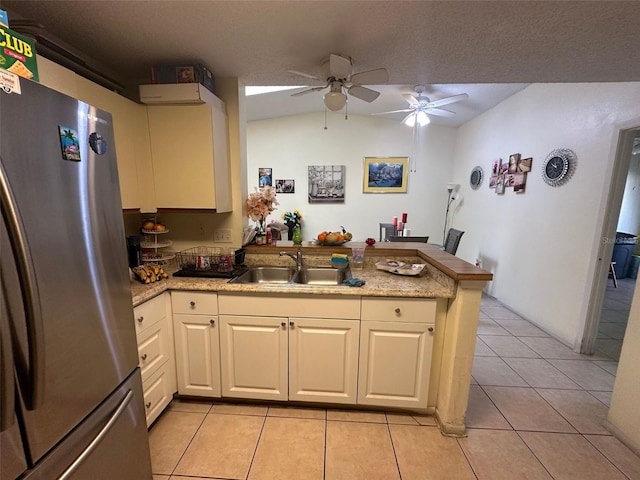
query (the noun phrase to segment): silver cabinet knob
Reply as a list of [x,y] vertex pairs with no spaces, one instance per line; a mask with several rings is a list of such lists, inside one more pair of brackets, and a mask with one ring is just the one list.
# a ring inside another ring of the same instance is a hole
[[286,322],[282,321],[284,322],[281,322],[281,326],[282,328],[286,328]]
[[151,406],[151,402],[147,402],[146,404],[145,402],[145,406],[148,410]]
[[141,323],[144,321],[144,317],[142,316],[141,316],[137,318],[137,320],[140,324]]
[[401,311],[399,307],[397,307],[396,309],[395,307],[395,312],[396,314],[400,314]]
[[292,321],[290,321],[289,324],[291,328],[294,328],[295,327],[295,323]]
[[146,352],[145,354],[141,355],[141,359],[144,361],[146,360],[148,356],[147,356]]
[[190,305],[192,309],[195,308],[196,303],[194,302],[196,301],[190,301]]
[[214,319],[210,319],[210,321],[209,322],[212,327],[215,326],[215,321]]
[[428,331],[431,332],[435,331],[434,330],[434,328],[432,327],[428,327]]

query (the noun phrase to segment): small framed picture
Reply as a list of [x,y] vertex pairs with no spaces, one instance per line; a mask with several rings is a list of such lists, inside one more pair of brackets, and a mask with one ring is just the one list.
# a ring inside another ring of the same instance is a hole
[[269,186],[272,186],[272,168],[264,168],[264,167],[258,169],[259,183],[258,181],[259,187]]
[[517,172],[515,173],[527,173],[531,171],[532,165],[532,159],[530,156],[529,158],[523,159],[518,161],[517,168]]
[[507,171],[506,173],[513,174],[515,174],[517,170],[517,165],[520,160],[520,154],[518,153],[516,154],[511,154],[509,158],[508,166]]
[[62,154],[62,158],[65,160],[74,161],[81,161],[79,138],[78,132],[74,128],[59,125],[59,131]]
[[275,182],[276,193],[280,193],[284,194],[289,193],[295,193],[295,180],[283,180],[277,179]]
[[505,190],[505,175],[501,174],[499,175],[498,176],[495,191],[496,194],[504,194]]
[[489,180],[489,188],[491,189],[495,189],[497,184],[498,176],[496,173],[495,175],[491,175],[491,176]]
[[516,173],[514,176],[514,182],[513,186],[515,194],[516,193],[524,193],[525,191],[526,182],[527,174],[525,173]]
[[492,168],[492,175],[496,175],[497,176],[500,172],[500,168],[502,163],[502,159],[498,159],[494,160]]

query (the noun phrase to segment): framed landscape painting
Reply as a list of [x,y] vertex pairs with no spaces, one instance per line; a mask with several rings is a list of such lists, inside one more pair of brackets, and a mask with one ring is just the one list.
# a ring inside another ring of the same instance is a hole
[[409,157],[364,157],[363,193],[407,193],[408,164]]

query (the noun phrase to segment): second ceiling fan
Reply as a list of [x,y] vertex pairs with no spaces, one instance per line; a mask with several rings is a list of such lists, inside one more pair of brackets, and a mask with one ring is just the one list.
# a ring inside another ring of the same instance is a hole
[[325,80],[317,76],[294,70],[289,70],[289,72],[303,77],[326,82],[325,86],[315,86],[291,95],[298,96],[325,89],[331,89],[324,96],[325,107],[333,111],[340,111],[347,103],[347,94],[368,102],[372,102],[381,94],[363,85],[375,85],[387,83],[389,79],[387,69],[381,68],[352,74],[352,61],[350,57],[332,54],[324,64],[328,64],[328,72]]
[[430,123],[429,115],[450,117],[455,116],[455,112],[440,108],[442,106],[458,102],[469,98],[466,93],[460,94],[434,101],[432,101],[424,94],[425,90],[425,85],[416,85],[414,88],[416,95],[410,94],[402,94],[402,96],[408,103],[409,108],[378,113],[373,115],[380,115],[409,112],[401,122],[413,128],[416,124],[423,126]]

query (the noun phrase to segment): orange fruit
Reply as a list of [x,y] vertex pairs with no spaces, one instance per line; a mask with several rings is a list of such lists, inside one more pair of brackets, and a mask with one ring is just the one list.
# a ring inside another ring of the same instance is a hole
[[338,237],[338,242],[344,242],[345,240],[345,238],[343,234],[339,234]]
[[326,240],[327,234],[326,232],[321,232],[317,237],[317,238],[320,242],[324,242]]

